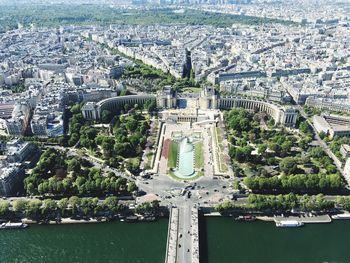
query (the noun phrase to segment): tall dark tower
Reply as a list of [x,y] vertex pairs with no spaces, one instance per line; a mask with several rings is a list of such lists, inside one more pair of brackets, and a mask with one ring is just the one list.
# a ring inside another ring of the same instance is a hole
[[182,77],[185,78],[190,78],[191,71],[192,67],[191,58],[191,51],[190,51],[187,49],[185,49],[185,57],[184,61]]

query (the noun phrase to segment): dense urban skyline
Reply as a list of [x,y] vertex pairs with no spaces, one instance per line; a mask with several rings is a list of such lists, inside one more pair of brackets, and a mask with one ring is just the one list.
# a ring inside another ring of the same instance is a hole
[[[29,224],[59,224],[114,221],[129,222],[152,222],[166,217],[169,221],[164,256],[166,262],[194,263],[207,262],[206,216],[230,217],[238,221],[260,220],[274,223],[278,227],[298,227],[314,223],[328,223],[338,219],[349,219],[350,201],[350,2],[318,0],[302,1],[245,0],[229,1],[159,0],[105,1],[0,1],[0,78],[0,212],[1,228],[27,228]],[[341,261],[347,256],[340,247],[341,254],[332,253],[332,261]],[[40,245],[33,245],[28,256],[38,257]],[[339,245],[335,245],[329,251],[335,251]]]

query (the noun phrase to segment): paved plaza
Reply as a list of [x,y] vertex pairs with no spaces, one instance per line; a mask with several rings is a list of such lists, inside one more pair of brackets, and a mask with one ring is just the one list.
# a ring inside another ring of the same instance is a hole
[[[158,147],[158,151],[168,150],[168,147],[164,147],[165,143],[168,144],[169,140],[174,140],[174,134],[181,134],[181,136],[186,136],[190,137],[194,134],[198,133],[200,135],[200,139],[199,139],[203,146],[203,160],[204,160],[202,169],[203,169],[204,176],[211,177],[213,176],[213,160],[212,153],[213,155],[212,142],[212,136],[210,127],[215,124],[193,124],[188,122],[176,123],[168,122],[164,123],[161,135],[159,140]],[[166,175],[169,173],[168,162],[168,154],[164,154],[163,152],[160,155],[158,174],[161,175]]]

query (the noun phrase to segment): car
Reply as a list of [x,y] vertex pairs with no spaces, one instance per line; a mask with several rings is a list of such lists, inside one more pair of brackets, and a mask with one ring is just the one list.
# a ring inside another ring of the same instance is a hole
[[236,202],[237,198],[236,196],[232,194],[231,196],[230,194],[230,199],[233,200],[235,200]]
[[146,174],[142,176],[143,178],[148,179],[150,178],[150,175],[148,174]]
[[143,196],[147,194],[145,191],[139,190],[137,194],[139,196]]

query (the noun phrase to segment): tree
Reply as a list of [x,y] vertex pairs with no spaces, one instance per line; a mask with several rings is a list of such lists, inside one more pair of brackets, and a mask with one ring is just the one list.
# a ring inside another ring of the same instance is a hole
[[342,188],[343,184],[341,177],[339,174],[332,174],[328,176],[329,182],[330,183],[330,187],[334,189],[338,189]]
[[322,130],[319,134],[319,136],[322,140],[326,138],[325,137],[328,135],[324,132]]
[[137,187],[135,182],[134,181],[130,181],[129,183],[128,181],[128,186],[127,191],[131,193],[137,190]]
[[268,146],[268,148],[276,153],[277,156],[278,154],[279,156],[280,152],[281,147],[276,143],[269,143]]
[[26,181],[24,181],[25,185],[25,187],[24,187],[26,191],[27,195],[34,195],[36,192],[34,184],[31,182],[30,182],[26,184]]
[[273,127],[275,124],[275,122],[273,118],[269,119],[269,121],[267,123],[268,127]]
[[253,190],[255,189],[259,189],[259,184],[258,177],[247,177],[243,179],[243,182],[246,187]]
[[267,145],[265,144],[259,144],[258,147],[258,152],[260,155],[264,155],[264,153],[265,153],[267,149]]
[[120,96],[125,96],[130,94],[130,93],[127,89],[123,89],[123,91],[122,89],[119,95]]
[[25,212],[26,208],[26,207],[28,203],[26,200],[20,199],[18,199],[14,201],[12,207],[13,205],[13,210],[18,213],[22,213]]
[[234,180],[233,189],[237,190],[241,190],[242,188],[239,181],[237,179],[235,182]]
[[5,217],[9,215],[10,211],[9,209],[10,205],[8,201],[0,201],[0,217]]
[[281,145],[281,151],[283,154],[284,155],[288,154],[290,152],[293,145],[293,143],[291,141],[287,140],[288,141],[284,141]]
[[103,110],[101,114],[101,121],[104,123],[109,123],[111,121],[112,117],[112,113],[108,110]]
[[90,215],[95,211],[95,208],[97,204],[96,200],[90,197],[86,197],[88,198],[81,198],[80,207],[81,210],[85,216]]
[[27,207],[26,205],[26,216],[33,219],[38,219],[41,215],[41,210],[42,202],[39,200],[30,200],[28,203]]
[[42,214],[45,216],[49,216],[47,217],[53,216],[57,208],[57,205],[55,201],[51,199],[45,199],[42,204]]
[[236,147],[235,154],[235,160],[239,162],[244,162],[245,160],[245,156],[244,152],[242,148],[238,147],[237,149]]
[[68,202],[72,209],[72,214],[75,215],[76,215],[76,214],[78,211],[80,203],[80,199],[76,196],[71,196],[73,197],[70,197]]
[[81,170],[81,166],[79,161],[75,158],[72,159],[68,161],[67,160],[67,165],[68,171],[75,172],[73,173],[77,173]]
[[61,215],[64,216],[69,202],[68,203],[68,198],[63,198],[59,200],[57,204],[57,206],[60,210]]
[[288,175],[291,174],[295,173],[297,170],[297,164],[294,158],[292,157],[287,157],[283,159],[282,160],[279,166],[281,171]]
[[70,108],[72,109],[70,110],[72,114],[77,114],[81,113],[81,108],[83,107],[79,104],[76,104]]
[[304,150],[306,150],[308,146],[309,143],[307,139],[304,138],[302,139],[298,142],[298,146]]
[[105,137],[101,145],[103,152],[103,154],[105,158],[106,159],[110,158],[113,154],[113,147],[115,143],[114,139],[110,137]]
[[69,140],[68,139],[68,144],[69,146],[73,146],[77,143],[79,139],[79,135],[76,133],[72,133]]
[[311,151],[310,152],[310,156],[313,158],[319,159],[326,155],[322,148],[318,146],[319,147],[312,147]]
[[125,126],[130,132],[134,132],[137,128],[138,127],[138,123],[137,120],[136,120],[133,118],[127,118],[126,121]]
[[152,112],[155,111],[156,107],[157,107],[156,102],[155,100],[149,100],[145,102],[144,107],[150,114]]
[[113,196],[109,196],[111,197],[107,197],[104,201],[103,203],[108,209],[108,210],[114,213],[118,212],[119,208],[118,201],[117,197]]
[[327,166],[325,167],[328,173],[331,174],[338,172],[337,171],[337,170],[336,166],[332,164],[327,164],[329,165],[325,165]]
[[156,200],[151,202],[146,202],[138,205],[135,210],[136,213],[151,215],[157,215],[159,210],[159,201]]
[[309,131],[309,126],[307,122],[308,121],[302,121],[299,125],[299,130],[303,133],[305,134],[309,133],[310,129]]

